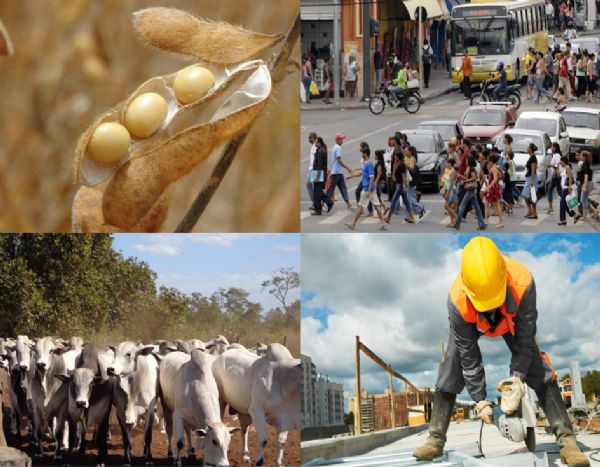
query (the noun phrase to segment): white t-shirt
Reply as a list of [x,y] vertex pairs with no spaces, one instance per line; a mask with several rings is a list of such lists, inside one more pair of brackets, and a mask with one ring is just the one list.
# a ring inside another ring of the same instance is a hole
[[554,8],[552,4],[550,2],[545,5],[545,11],[547,16],[553,16],[554,14]]
[[559,173],[561,180],[561,188],[564,189],[568,189],[567,172],[566,168],[561,165],[559,168]]
[[355,60],[351,65],[350,63],[347,67],[345,79],[347,81],[356,81],[358,68],[359,66]]
[[310,151],[310,155],[309,160],[310,164],[309,167],[309,171],[314,169],[313,168],[314,164],[314,160],[317,148],[315,144],[313,144]]
[[388,146],[388,147],[384,154],[384,160],[386,171],[388,178],[391,174],[392,162],[392,159],[395,149],[396,148],[392,147]]
[[552,158],[550,164],[548,175],[549,178],[553,178],[555,173],[556,168],[558,168],[560,160],[560,154],[556,153],[552,155]]

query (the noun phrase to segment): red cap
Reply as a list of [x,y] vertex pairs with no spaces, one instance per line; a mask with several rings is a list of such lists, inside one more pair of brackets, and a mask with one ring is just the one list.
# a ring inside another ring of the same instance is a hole
[[345,135],[341,133],[337,133],[335,136],[335,140],[344,139],[347,137]]

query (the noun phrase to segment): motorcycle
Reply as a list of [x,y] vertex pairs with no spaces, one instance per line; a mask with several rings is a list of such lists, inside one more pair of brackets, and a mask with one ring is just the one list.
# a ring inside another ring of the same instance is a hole
[[407,112],[413,114],[419,111],[421,104],[425,102],[419,93],[419,88],[410,88],[404,89],[397,95],[391,91],[391,87],[386,85],[385,83],[382,83],[377,90],[377,94],[371,97],[369,104],[369,109],[373,114],[378,115],[382,113],[387,105],[396,108],[404,107]]
[[482,104],[488,102],[506,102],[512,104],[517,110],[521,104],[520,90],[519,92],[520,85],[518,84],[507,86],[507,90],[500,94],[498,101],[494,100],[492,93],[496,86],[488,81],[485,81],[479,84],[480,91],[473,94],[470,103],[472,105]]

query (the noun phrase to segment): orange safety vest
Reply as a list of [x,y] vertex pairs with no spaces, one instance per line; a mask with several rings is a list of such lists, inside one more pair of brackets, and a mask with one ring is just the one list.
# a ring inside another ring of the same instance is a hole
[[506,303],[502,304],[500,310],[504,319],[493,329],[491,327],[484,314],[477,311],[464,291],[462,277],[459,275],[452,285],[450,292],[450,298],[466,322],[476,324],[478,329],[486,336],[491,337],[495,337],[500,336],[508,332],[514,336],[515,332],[514,321],[519,306],[522,298],[532,283],[532,277],[530,271],[521,263],[511,258],[504,256],[507,269],[507,285],[516,305],[515,309],[507,309]]

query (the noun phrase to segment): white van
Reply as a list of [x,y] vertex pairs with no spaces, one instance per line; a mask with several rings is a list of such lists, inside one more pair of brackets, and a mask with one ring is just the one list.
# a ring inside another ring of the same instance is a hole
[[600,109],[591,107],[568,107],[561,113],[566,123],[570,141],[570,154],[574,155],[577,150],[588,150],[592,155],[594,163],[600,162]]
[[560,113],[552,112],[533,112],[524,112],[519,115],[515,125],[515,129],[532,130],[540,131],[548,134],[552,143],[558,143],[562,154],[569,155],[569,135],[567,131],[567,126],[563,117]]

